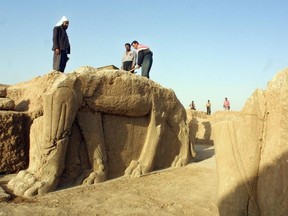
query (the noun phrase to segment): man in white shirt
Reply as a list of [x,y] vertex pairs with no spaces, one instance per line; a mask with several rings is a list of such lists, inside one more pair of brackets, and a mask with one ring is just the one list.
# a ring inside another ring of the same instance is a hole
[[132,70],[135,66],[137,55],[136,57],[136,52],[131,50],[131,45],[128,43],[126,43],[125,46],[126,50],[122,58],[122,62],[121,69],[128,71],[131,71],[129,72],[134,73],[134,70]]

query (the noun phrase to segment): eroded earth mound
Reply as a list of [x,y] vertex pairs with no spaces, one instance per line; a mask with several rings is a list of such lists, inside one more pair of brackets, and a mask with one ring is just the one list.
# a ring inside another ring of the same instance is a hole
[[274,215],[287,215],[288,211],[288,152],[288,70],[284,70],[279,73],[270,81],[266,90],[256,90],[246,103],[240,114],[229,120],[220,121],[216,124],[212,125],[212,132],[214,140],[218,176],[219,208],[220,215],[259,215],[263,216]]

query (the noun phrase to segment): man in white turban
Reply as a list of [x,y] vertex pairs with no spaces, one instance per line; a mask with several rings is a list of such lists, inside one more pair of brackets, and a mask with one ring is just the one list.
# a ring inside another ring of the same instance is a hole
[[53,62],[53,70],[64,72],[66,65],[67,61],[69,60],[68,55],[69,53],[70,55],[70,45],[68,36],[66,32],[67,29],[69,25],[69,21],[64,15],[59,22],[56,25],[53,30],[53,45],[52,50],[54,51]]

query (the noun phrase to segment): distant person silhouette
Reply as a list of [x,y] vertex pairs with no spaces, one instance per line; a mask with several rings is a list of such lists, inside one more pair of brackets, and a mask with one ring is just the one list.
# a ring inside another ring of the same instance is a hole
[[230,102],[227,98],[227,96],[224,101],[223,106],[224,109],[229,111],[230,109]]
[[196,107],[194,101],[192,101],[190,105],[189,104],[190,109],[195,110],[196,110]]
[[69,25],[69,21],[64,15],[59,22],[56,25],[53,30],[53,45],[52,50],[54,51],[53,60],[53,70],[64,72],[66,65],[66,64],[69,59],[67,55],[68,54],[70,54],[70,45],[68,36],[66,32],[67,29]]
[[209,99],[206,104],[207,114],[207,115],[211,115],[211,104]]
[[138,41],[133,41],[131,44],[136,51],[137,53],[137,60],[136,64],[135,69],[142,67],[141,70],[141,75],[148,78],[149,80],[149,74],[152,66],[153,60],[153,54],[149,47],[142,44],[139,44]]
[[121,69],[128,71],[131,71],[129,72],[134,73],[134,70],[131,70],[135,67],[136,63],[136,59],[137,57],[136,52],[131,50],[131,46],[128,42],[127,44],[126,42],[125,47],[126,50],[122,58],[122,62]]

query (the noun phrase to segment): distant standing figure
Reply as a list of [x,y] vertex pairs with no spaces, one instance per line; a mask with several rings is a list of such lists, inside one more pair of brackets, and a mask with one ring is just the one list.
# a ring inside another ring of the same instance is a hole
[[211,115],[211,104],[209,99],[206,104],[207,114],[207,115]]
[[189,106],[190,106],[190,109],[195,110],[196,110],[196,107],[194,102],[193,100]]
[[69,25],[69,21],[64,15],[59,22],[56,25],[53,30],[53,45],[52,50],[54,51],[53,62],[53,70],[64,72],[66,65],[66,64],[69,59],[67,55],[68,54],[70,54],[70,45],[68,36],[66,32],[67,29]]
[[153,54],[149,47],[142,44],[139,44],[137,41],[133,41],[131,44],[136,51],[137,53],[137,62],[135,68],[136,69],[142,67],[141,71],[141,75],[148,78],[149,80],[149,75],[151,67],[152,67],[153,59]]
[[137,55],[136,56],[136,52],[131,50],[131,46],[128,42],[127,44],[126,42],[125,47],[126,50],[122,58],[122,62],[121,69],[128,71],[131,71],[129,72],[134,73],[134,70],[130,70],[133,69],[135,67]]
[[230,103],[228,99],[227,100],[227,96],[224,101],[223,106],[224,109],[229,111],[230,109]]

